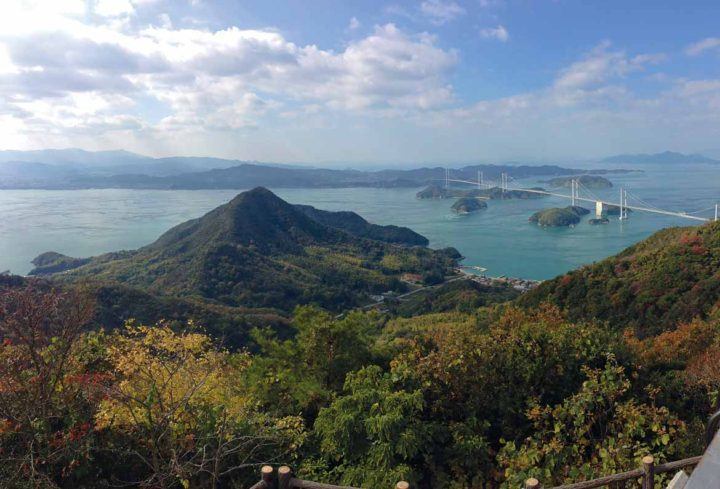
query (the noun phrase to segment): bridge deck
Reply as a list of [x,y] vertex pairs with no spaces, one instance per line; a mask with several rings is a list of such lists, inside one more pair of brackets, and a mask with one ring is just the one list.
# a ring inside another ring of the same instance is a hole
[[[636,211],[648,212],[652,213],[684,218],[704,222],[710,221],[712,219],[691,215],[684,212],[674,212],[634,205],[623,205],[622,207]],[[527,188],[515,188],[513,187],[506,190],[515,190],[552,196],[564,198],[572,200],[573,196],[564,194],[542,190]],[[575,197],[575,200],[585,202],[600,202],[604,205],[610,206],[621,207],[619,203],[582,197]],[[483,184],[472,181],[456,179],[447,179],[448,182],[453,182],[462,183],[489,188],[495,187],[497,185]]]

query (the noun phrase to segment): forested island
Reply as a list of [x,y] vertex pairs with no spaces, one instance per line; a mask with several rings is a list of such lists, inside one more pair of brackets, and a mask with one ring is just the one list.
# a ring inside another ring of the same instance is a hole
[[[174,228],[144,248],[79,259],[46,252],[35,261],[40,278],[0,275],[0,480],[9,487],[85,488],[120,485],[173,488],[249,487],[256,482],[258,464],[291,465],[299,477],[322,482],[370,488],[391,487],[400,479],[419,489],[469,487],[520,488],[528,477],[538,477],[549,487],[638,468],[638,456],[652,453],[657,464],[703,453],[704,421],[712,411],[720,389],[720,282],[715,264],[720,262],[720,223],[661,231],[615,256],[547,281],[523,295],[509,286],[486,286],[453,272],[461,256],[454,250],[433,250],[412,230],[372,225],[359,216],[292,205],[260,187],[241,194],[223,206]],[[365,302],[379,291],[383,301]]]
[[590,189],[601,189],[612,188],[613,186],[611,181],[604,177],[596,175],[581,175],[577,176],[560,177],[540,182],[542,183],[546,183],[550,186],[556,188],[570,188],[573,180],[577,182],[584,187]]
[[[531,192],[524,190],[504,190],[498,187],[485,188],[481,189],[475,188],[447,188],[433,184],[420,191],[415,195],[420,200],[429,199],[460,198],[478,198],[492,200],[517,199],[534,199],[543,198],[545,195],[535,192]],[[544,191],[541,187],[532,187],[531,190],[537,190]]]
[[487,208],[487,203],[484,201],[477,198],[464,197],[459,199],[455,202],[451,208],[455,213],[462,214],[466,214],[479,211]]
[[551,208],[539,211],[535,213],[529,218],[529,222],[537,224],[543,227],[558,227],[571,226],[579,223],[582,216],[589,214],[590,210],[577,206],[568,206],[564,208]]

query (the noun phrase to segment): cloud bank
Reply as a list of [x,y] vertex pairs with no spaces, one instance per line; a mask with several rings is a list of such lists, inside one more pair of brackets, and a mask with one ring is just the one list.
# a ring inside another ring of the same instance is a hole
[[[178,22],[165,11],[141,22],[143,9],[157,8],[158,0],[55,0],[13,0],[0,20],[0,120],[4,128],[1,147],[85,146],[94,149],[125,147],[153,154],[209,154],[270,160],[469,160],[528,154],[562,156],[587,152],[600,154],[627,147],[639,148],[658,140],[687,145],[706,145],[720,128],[720,80],[664,77],[659,89],[641,96],[629,88],[628,81],[659,76],[669,57],[662,53],[630,53],[603,41],[578,59],[558,69],[546,87],[493,99],[460,97],[453,85],[454,75],[463,62],[463,54],[443,44],[436,35],[387,22],[361,29],[362,23],[353,16],[346,30],[356,35],[336,50],[295,42],[279,29],[205,28]],[[468,13],[453,1],[426,0],[418,7],[432,25],[444,25]],[[683,49],[682,56],[699,57],[720,49],[719,38],[707,38]],[[502,24],[478,30],[481,37],[513,44],[507,29]]]

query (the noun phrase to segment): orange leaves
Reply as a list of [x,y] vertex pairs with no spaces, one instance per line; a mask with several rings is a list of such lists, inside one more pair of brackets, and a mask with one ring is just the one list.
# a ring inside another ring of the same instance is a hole
[[638,340],[631,331],[626,330],[624,334],[625,342],[637,356],[640,363],[647,367],[663,363],[668,364],[678,363],[684,364],[701,353],[713,343],[718,333],[718,327],[713,323],[697,319],[687,323],[682,323],[675,330],[662,333],[660,335],[643,340]]

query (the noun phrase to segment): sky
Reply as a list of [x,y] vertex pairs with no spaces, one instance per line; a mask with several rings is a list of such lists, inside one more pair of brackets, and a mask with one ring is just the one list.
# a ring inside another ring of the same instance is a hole
[[673,151],[720,153],[720,1],[449,0],[390,1],[356,0],[3,0],[0,24],[0,149],[33,149],[77,147],[89,150],[123,149],[153,156],[192,155],[264,161],[346,165],[568,160],[593,158],[619,153]]

